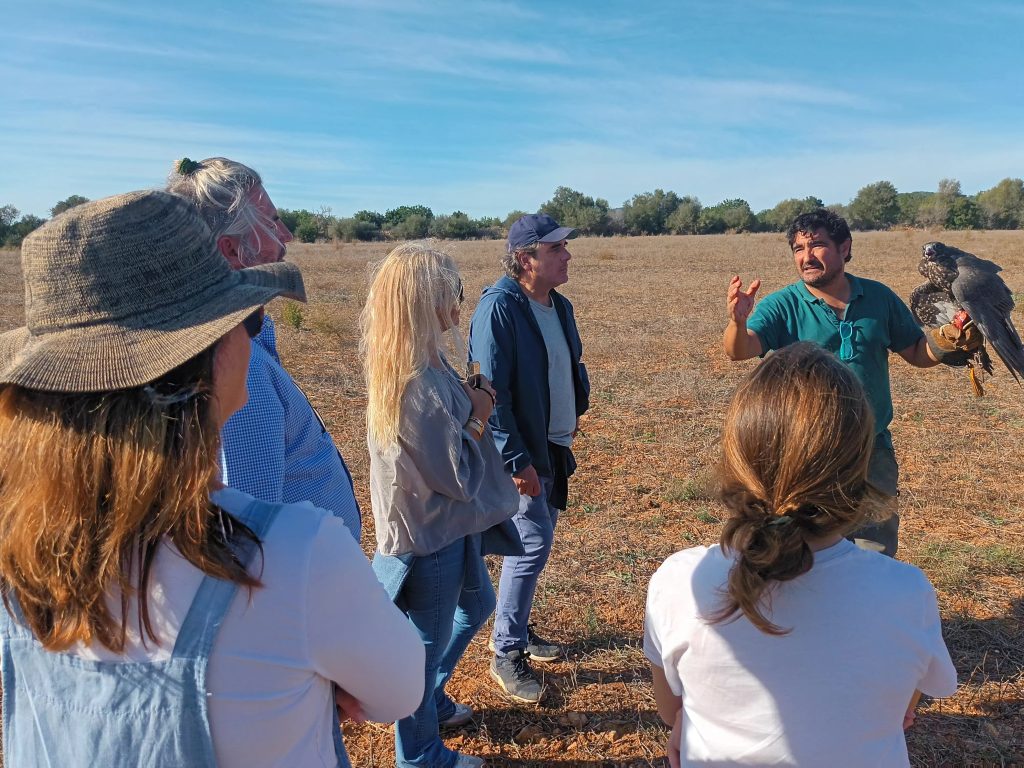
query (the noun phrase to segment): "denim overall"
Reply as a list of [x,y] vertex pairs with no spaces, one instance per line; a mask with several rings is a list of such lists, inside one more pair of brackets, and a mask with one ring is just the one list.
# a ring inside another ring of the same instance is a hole
[[[224,617],[236,593],[238,584],[205,576],[179,631],[170,660],[151,662],[102,662],[86,660],[71,654],[45,651],[30,632],[0,607],[0,638],[2,642],[3,726],[3,760],[7,766],[61,768],[77,766],[115,768],[216,765],[209,723],[205,679],[210,650]],[[239,518],[262,540],[282,505],[254,501]],[[334,734],[339,767],[349,768],[339,728]],[[255,546],[240,555],[244,563],[251,559]],[[20,612],[12,599],[12,607],[20,618]]]

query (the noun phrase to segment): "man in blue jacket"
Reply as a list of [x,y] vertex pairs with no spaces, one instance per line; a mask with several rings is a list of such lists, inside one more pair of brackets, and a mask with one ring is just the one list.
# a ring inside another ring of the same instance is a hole
[[482,373],[491,381],[496,393],[496,406],[489,421],[495,440],[520,493],[520,506],[514,521],[524,544],[524,556],[505,556],[500,579],[491,647],[495,654],[490,671],[493,678],[516,700],[533,703],[541,700],[543,689],[528,661],[555,661],[563,649],[538,637],[529,621],[536,584],[550,552],[558,516],[567,504],[567,480],[577,466],[570,450],[580,417],[588,408],[590,387],[585,366],[581,363],[582,347],[571,303],[553,289],[567,282],[570,253],[566,241],[577,234],[575,228],[563,227],[543,213],[523,216],[510,227],[504,266],[507,275],[485,290],[470,324],[470,358],[480,363]]

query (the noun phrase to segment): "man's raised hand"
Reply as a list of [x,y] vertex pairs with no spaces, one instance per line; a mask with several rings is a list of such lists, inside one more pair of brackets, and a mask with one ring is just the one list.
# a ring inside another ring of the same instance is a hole
[[754,297],[761,284],[761,279],[754,279],[744,291],[741,280],[737,274],[730,281],[727,294],[727,307],[730,320],[739,323],[744,323],[751,313],[755,302]]

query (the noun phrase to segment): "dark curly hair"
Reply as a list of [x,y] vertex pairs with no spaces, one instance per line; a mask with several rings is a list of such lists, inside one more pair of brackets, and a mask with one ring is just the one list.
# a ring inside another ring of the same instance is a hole
[[849,227],[845,219],[834,211],[824,207],[798,215],[787,230],[788,243],[792,249],[797,233],[812,234],[819,230],[824,230],[837,246],[846,241],[851,240],[851,249],[844,260],[849,261],[852,255],[852,235]]

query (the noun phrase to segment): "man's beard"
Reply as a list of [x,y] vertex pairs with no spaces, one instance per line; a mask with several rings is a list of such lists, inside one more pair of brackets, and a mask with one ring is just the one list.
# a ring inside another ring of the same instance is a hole
[[807,275],[802,268],[800,271],[800,276],[805,285],[816,288],[823,288],[829,285],[838,277],[838,273],[829,273],[825,271],[824,266],[819,262],[815,262],[807,266],[816,266],[819,271],[818,274],[812,277]]

